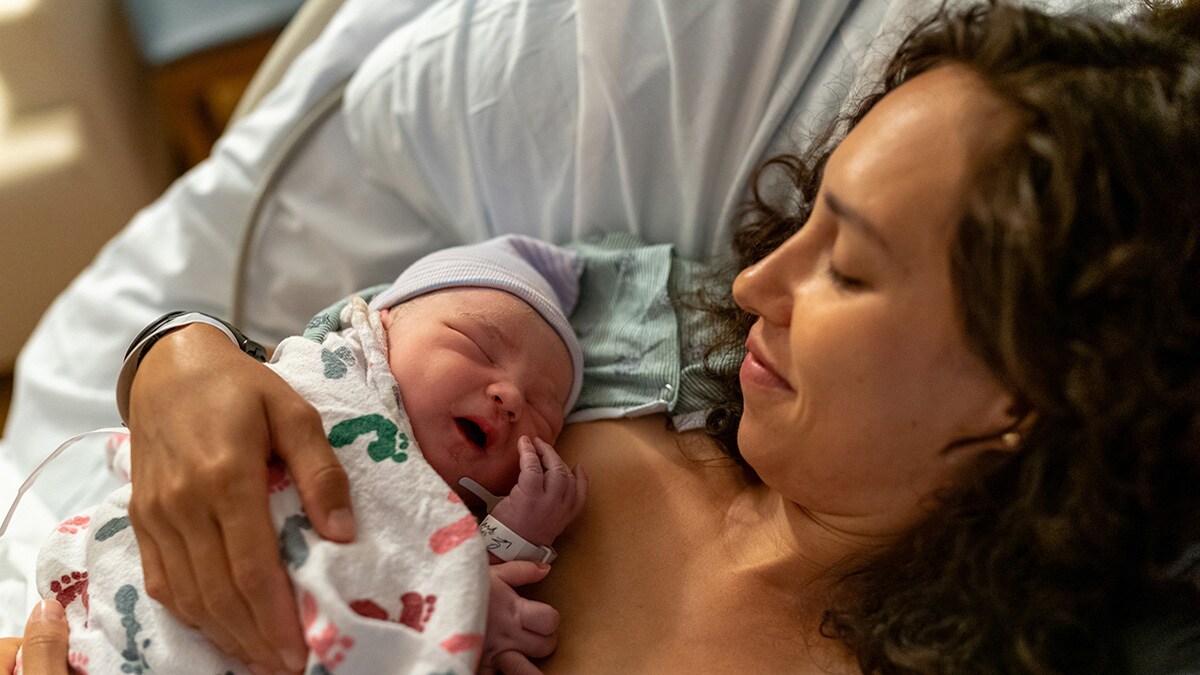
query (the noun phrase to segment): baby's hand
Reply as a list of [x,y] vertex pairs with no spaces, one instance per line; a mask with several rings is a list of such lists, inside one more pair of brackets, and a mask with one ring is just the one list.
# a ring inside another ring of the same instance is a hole
[[559,620],[559,613],[549,605],[521,597],[514,588],[542,580],[549,571],[549,566],[528,561],[511,561],[489,566],[490,588],[487,625],[479,672],[484,675],[493,675],[500,672],[510,675],[532,675],[541,672],[528,659],[549,656],[555,649],[557,641],[556,632]]
[[528,541],[536,545],[550,545],[580,511],[586,498],[587,476],[579,465],[572,471],[559,456],[551,445],[539,439],[532,441],[523,436],[518,442],[520,470],[517,484],[510,493],[497,504],[491,515]]

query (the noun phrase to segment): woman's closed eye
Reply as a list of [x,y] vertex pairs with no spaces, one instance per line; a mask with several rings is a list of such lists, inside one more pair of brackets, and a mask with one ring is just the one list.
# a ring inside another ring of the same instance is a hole
[[856,291],[864,288],[865,284],[859,279],[845,275],[830,262],[826,269],[826,275],[834,286],[840,290],[845,291]]

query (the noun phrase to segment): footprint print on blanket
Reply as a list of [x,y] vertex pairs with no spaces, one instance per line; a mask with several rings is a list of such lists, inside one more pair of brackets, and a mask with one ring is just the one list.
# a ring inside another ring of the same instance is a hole
[[326,378],[335,380],[343,378],[349,372],[349,367],[354,365],[356,361],[352,351],[347,346],[342,346],[333,351],[322,347],[321,358],[324,369],[323,371]]
[[95,538],[98,541],[105,541],[122,531],[128,528],[130,524],[130,520],[128,516],[121,516],[109,520],[96,531]]
[[376,438],[368,444],[367,452],[370,458],[377,463],[390,459],[398,463],[408,460],[408,455],[404,452],[409,446],[409,440],[406,434],[400,433],[395,423],[380,414],[370,414],[342,421],[333,426],[327,436],[332,447],[339,448],[352,444],[359,438],[373,433]]
[[137,634],[141,631],[142,626],[136,617],[136,606],[138,599],[138,593],[132,585],[123,585],[116,593],[114,597],[115,607],[118,613],[122,615],[121,623],[126,633],[126,647],[121,651],[121,655],[125,662],[121,667],[121,672],[142,675],[151,670],[143,652],[150,644],[150,639],[142,640],[139,645]]
[[303,566],[307,560],[309,553],[309,548],[301,530],[312,530],[312,525],[309,519],[303,514],[296,514],[287,517],[279,533],[279,546],[281,560],[286,564],[291,564],[297,569]]
[[351,636],[343,634],[333,621],[326,622],[323,626],[319,625],[320,616],[315,598],[305,590],[301,597],[301,620],[304,630],[304,638],[312,653],[328,672],[333,672],[345,659],[348,652],[354,647],[355,641]]
[[62,523],[57,528],[59,532],[73,535],[82,530],[87,529],[91,519],[89,516],[81,515],[70,517]]
[[386,609],[371,599],[361,599],[350,602],[349,606],[353,611],[361,616],[382,621],[390,621],[408,626],[417,632],[423,632],[431,618],[436,606],[437,595],[423,595],[419,593],[409,591],[400,596],[400,615],[394,619],[390,617]]
[[67,574],[63,574],[59,579],[51,582],[49,586],[51,592],[55,593],[55,598],[64,609],[77,599],[81,599],[85,617],[88,612],[88,571],[72,571]]

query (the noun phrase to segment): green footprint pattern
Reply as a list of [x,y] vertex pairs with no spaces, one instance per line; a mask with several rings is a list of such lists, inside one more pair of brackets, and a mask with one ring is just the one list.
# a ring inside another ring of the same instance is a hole
[[279,535],[280,556],[285,564],[290,564],[298,569],[306,562],[309,552],[308,547],[301,530],[312,530],[312,524],[304,514],[290,515],[285,521]]
[[349,367],[354,365],[356,361],[352,351],[347,346],[342,346],[333,351],[322,347],[321,358],[324,369],[324,376],[328,379],[336,380],[342,378],[348,373]]
[[123,516],[108,521],[101,527],[96,530],[95,537],[96,541],[104,541],[129,527],[130,523],[129,517]]
[[150,643],[149,639],[142,641],[139,648],[137,633],[141,631],[142,626],[137,620],[135,610],[139,595],[133,586],[128,584],[119,588],[114,597],[116,610],[123,616],[121,623],[126,632],[126,647],[121,651],[121,655],[125,660],[121,667],[121,672],[142,675],[151,670],[142,650],[148,647]]
[[396,462],[405,462],[409,456],[404,452],[409,446],[409,440],[406,434],[398,432],[397,426],[387,418],[379,414],[369,414],[364,416],[353,418],[338,423],[329,431],[328,440],[335,449],[349,445],[361,436],[375,433],[375,439],[368,445],[367,452],[373,461],[380,462],[390,459]]

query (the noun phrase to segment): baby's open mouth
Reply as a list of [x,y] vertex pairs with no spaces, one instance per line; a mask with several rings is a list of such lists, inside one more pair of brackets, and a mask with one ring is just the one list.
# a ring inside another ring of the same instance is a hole
[[481,449],[486,448],[488,439],[485,431],[476,423],[469,419],[456,416],[455,421],[463,435],[474,445]]

